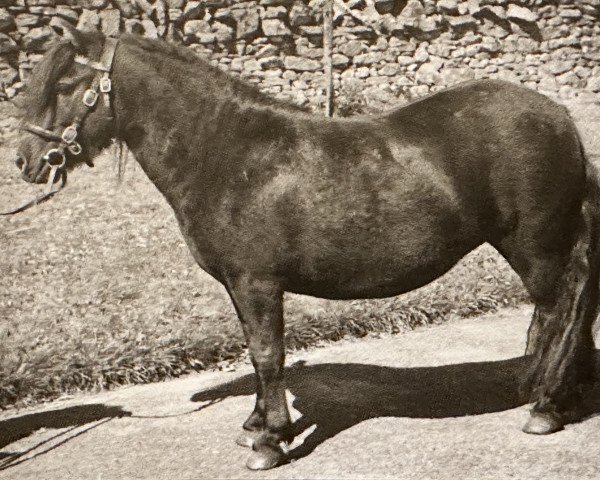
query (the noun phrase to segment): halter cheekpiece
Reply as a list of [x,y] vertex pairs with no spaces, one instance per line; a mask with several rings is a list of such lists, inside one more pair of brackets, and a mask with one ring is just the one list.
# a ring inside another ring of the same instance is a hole
[[[6,212],[1,212],[0,215],[7,215],[17,213],[27,209],[50,198],[64,187],[66,183],[66,151],[75,156],[79,155],[82,151],[82,147],[77,141],[78,134],[85,119],[98,103],[98,99],[101,95],[105,105],[110,109],[110,94],[112,87],[111,74],[116,50],[118,43],[118,39],[112,38],[106,38],[101,59],[97,62],[80,55],[75,56],[74,62],[92,68],[98,72],[94,79],[90,88],[85,91],[82,98],[82,102],[85,108],[81,113],[76,115],[71,125],[65,128],[60,134],[39,126],[31,124],[26,124],[21,128],[50,142],[56,142],[60,145],[47,151],[43,159],[51,168],[48,180],[43,194],[13,210]],[[53,186],[59,176],[61,181],[57,189],[53,190]],[[93,166],[90,161],[88,165]]]

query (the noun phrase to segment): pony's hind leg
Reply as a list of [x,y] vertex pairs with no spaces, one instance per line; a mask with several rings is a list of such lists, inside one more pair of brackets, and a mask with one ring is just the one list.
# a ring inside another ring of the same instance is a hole
[[[535,402],[529,419],[524,428],[525,433],[545,434],[560,430],[577,408],[583,386],[592,378],[593,358],[593,347],[592,326],[597,313],[599,279],[596,223],[589,203],[584,200],[579,228],[561,274],[556,280],[556,293],[553,299],[540,297],[536,301],[536,308],[528,336],[527,352],[534,356],[527,380],[531,398]],[[524,281],[530,290],[535,288],[534,279],[527,277]]]
[[537,343],[541,336],[544,329],[544,323],[547,317],[540,312],[540,307],[536,305],[534,310],[529,328],[527,334],[527,340],[525,352],[525,355],[532,355],[536,350]]

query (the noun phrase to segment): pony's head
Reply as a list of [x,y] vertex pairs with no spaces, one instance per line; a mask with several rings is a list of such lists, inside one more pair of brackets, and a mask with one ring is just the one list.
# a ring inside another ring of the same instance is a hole
[[114,119],[109,101],[110,91],[103,94],[99,90],[110,90],[110,81],[102,69],[102,61],[106,55],[106,40],[103,34],[82,32],[65,23],[54,26],[55,31],[64,38],[47,52],[34,70],[28,84],[23,105],[25,109],[22,125],[23,134],[17,150],[16,166],[21,170],[23,179],[29,182],[46,183],[53,166],[57,166],[62,173],[84,163],[92,166],[92,159],[109,144],[114,131]]

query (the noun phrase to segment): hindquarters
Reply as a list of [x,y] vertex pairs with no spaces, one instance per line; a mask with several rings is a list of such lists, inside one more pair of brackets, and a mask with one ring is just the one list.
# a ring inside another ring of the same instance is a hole
[[389,114],[385,117],[402,142],[418,146],[432,167],[450,179],[461,211],[481,234],[482,238],[508,255],[511,263],[520,264],[519,273],[528,270],[529,251],[519,248],[532,243],[546,252],[561,255],[569,249],[576,219],[584,194],[585,176],[585,163],[576,129],[566,109],[536,92],[507,82],[487,80],[466,83],[423,99]]
[[592,377],[592,326],[597,314],[600,254],[598,250],[600,214],[600,197],[597,177],[585,158],[578,133],[566,109],[538,94],[504,84],[483,83],[464,90],[480,100],[459,111],[450,109],[451,101],[437,105],[455,113],[446,115],[440,138],[451,132],[455,140],[447,139],[445,168],[455,170],[453,177],[461,180],[458,191],[464,203],[472,205],[483,235],[508,261],[522,280],[536,306],[534,318],[530,330],[527,352],[533,356],[527,383],[535,404],[533,420],[525,427],[529,433],[549,433],[562,427],[567,413],[576,406],[583,385]]
[[[538,93],[504,82],[482,82],[454,91],[459,107],[448,100],[433,106],[452,112],[439,117],[436,138],[442,155],[438,155],[440,165],[455,182],[455,187],[465,212],[469,207],[484,239],[498,249],[520,276],[536,304],[551,303],[556,296],[558,281],[569,260],[572,249],[577,240],[582,219],[582,204],[594,195],[587,170],[587,164],[577,130],[566,109]],[[463,97],[467,95],[473,100],[468,103]]]

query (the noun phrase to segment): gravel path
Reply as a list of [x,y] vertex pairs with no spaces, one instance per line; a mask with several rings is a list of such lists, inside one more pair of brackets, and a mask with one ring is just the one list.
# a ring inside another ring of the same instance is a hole
[[[519,431],[529,409],[518,400],[517,379],[527,362],[521,356],[531,307],[525,307],[419,330],[399,336],[348,341],[291,355],[287,360],[289,395],[294,417],[307,428],[292,446],[295,461],[268,472],[249,472],[243,467],[248,451],[232,442],[252,406],[253,383],[248,365],[238,365],[234,372],[208,372],[158,384],[132,387],[53,402],[40,408],[0,414],[0,478],[23,479],[198,479],[267,478],[296,479],[328,478],[503,479],[600,479],[600,416],[592,417],[551,436],[535,437]],[[600,412],[600,387],[591,394],[592,411]]]

